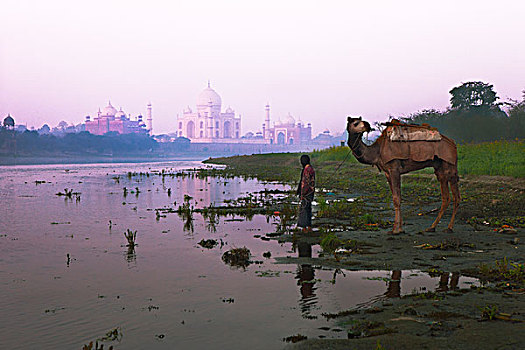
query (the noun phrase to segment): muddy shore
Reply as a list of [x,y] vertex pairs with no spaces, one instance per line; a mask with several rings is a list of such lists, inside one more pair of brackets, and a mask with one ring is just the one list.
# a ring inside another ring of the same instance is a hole
[[[450,218],[450,207],[434,233],[424,231],[434,220],[440,204],[439,187],[433,175],[425,172],[403,176],[403,199],[402,204],[405,234],[389,235],[393,218],[390,194],[384,178],[377,170],[350,161],[337,173],[333,172],[338,162],[312,157],[312,162],[317,171],[318,187],[314,209],[313,233],[303,234],[292,229],[271,235],[271,239],[309,245],[322,244],[328,236],[339,243],[339,251],[328,251],[316,258],[283,256],[275,258],[277,263],[292,263],[351,270],[392,270],[392,278],[386,282],[402,288],[401,270],[420,270],[441,277],[439,290],[432,293],[417,292],[403,297],[391,295],[363,308],[348,310],[326,316],[334,321],[337,326],[348,333],[348,339],[296,339],[285,348],[311,349],[519,349],[525,342],[525,295],[523,246],[525,239],[525,180],[520,178],[481,176],[461,176],[460,185],[462,200],[453,234],[443,232]],[[295,184],[300,170],[296,154],[261,155],[216,159],[208,162],[226,165],[225,173]],[[480,279],[480,286],[458,290],[454,283],[456,276],[468,276]]]

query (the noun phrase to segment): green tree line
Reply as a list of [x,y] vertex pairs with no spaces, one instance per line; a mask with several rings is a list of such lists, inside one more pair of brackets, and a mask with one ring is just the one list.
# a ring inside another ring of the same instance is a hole
[[16,152],[18,154],[49,154],[62,153],[85,154],[102,154],[125,155],[152,153],[158,149],[159,145],[154,139],[147,135],[135,134],[128,134],[108,133],[104,135],[95,135],[88,132],[72,133],[66,134],[62,137],[58,137],[51,134],[39,134],[35,131],[29,131],[19,132],[2,128],[0,131],[0,151],[4,154],[11,154]]
[[450,101],[451,105],[446,111],[439,111],[434,109],[424,110],[401,119],[406,122],[420,124],[426,123],[436,128],[446,135],[461,143],[484,142],[498,140],[512,140],[525,138],[525,89],[523,92],[522,101],[512,101],[508,103],[498,103],[499,98],[491,85],[483,82],[467,82],[450,90],[451,97]]

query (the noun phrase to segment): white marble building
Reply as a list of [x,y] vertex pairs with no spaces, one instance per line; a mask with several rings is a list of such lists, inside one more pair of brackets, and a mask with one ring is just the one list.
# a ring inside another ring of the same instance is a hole
[[235,143],[240,141],[241,125],[241,116],[235,116],[234,110],[228,107],[224,113],[221,110],[222,101],[220,96],[212,89],[208,82],[208,87],[201,92],[197,99],[196,111],[193,111],[189,106],[183,111],[182,115],[177,115],[176,135],[179,137],[185,137],[189,139],[194,143]]

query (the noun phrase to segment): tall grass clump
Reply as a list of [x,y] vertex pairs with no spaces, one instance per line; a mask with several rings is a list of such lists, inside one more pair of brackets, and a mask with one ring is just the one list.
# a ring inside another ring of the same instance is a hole
[[525,177],[525,142],[522,140],[509,141],[504,140],[475,144],[462,144],[458,145],[458,170],[461,175],[494,175],[518,177]]
[[319,150],[314,150],[311,154],[312,162],[319,163],[329,161],[338,161],[342,162],[343,160],[353,163],[358,161],[353,156],[348,154],[352,151],[346,146],[333,146],[327,149]]

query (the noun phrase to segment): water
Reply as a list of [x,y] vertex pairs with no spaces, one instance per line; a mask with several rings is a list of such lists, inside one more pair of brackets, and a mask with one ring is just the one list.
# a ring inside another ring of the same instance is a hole
[[[318,255],[320,247],[298,247],[254,238],[275,231],[275,219],[257,215],[250,221],[237,217],[233,221],[221,217],[214,231],[199,214],[194,214],[194,232],[184,231],[184,221],[173,213],[157,219],[156,208],[175,208],[182,203],[185,193],[193,197],[197,207],[221,204],[228,200],[264,189],[288,189],[286,185],[262,183],[254,180],[208,178],[202,179],[152,176],[126,177],[127,172],[173,171],[202,166],[199,162],[180,161],[163,163],[20,166],[0,167],[0,348],[5,349],[78,349],[117,327],[122,335],[121,341],[112,343],[116,349],[142,349],[205,348],[256,349],[281,348],[285,337],[299,333],[311,337],[345,338],[346,334],[320,315],[325,312],[336,312],[355,307],[365,307],[375,300],[444,287],[449,282],[415,271],[392,272],[384,271],[336,271],[306,264],[274,264],[273,256],[297,256],[299,251]],[[228,266],[220,258],[230,248],[248,246],[256,262],[245,269]],[[133,252],[128,251],[123,233],[127,228],[137,232],[137,246]],[[220,239],[224,245],[207,250],[197,244],[200,239]],[[55,195],[67,188],[80,193],[80,201]],[[458,280],[451,277],[451,283],[463,288],[474,281],[463,277]],[[401,272],[401,283],[378,279],[392,277]],[[269,251],[273,258],[264,258],[262,254]],[[129,190],[126,197],[123,192],[123,186]],[[140,194],[132,193],[138,186]]]

